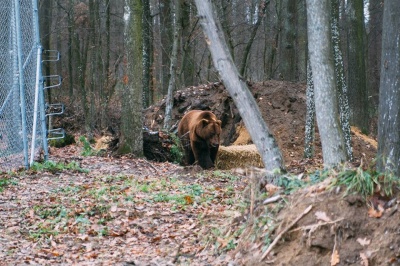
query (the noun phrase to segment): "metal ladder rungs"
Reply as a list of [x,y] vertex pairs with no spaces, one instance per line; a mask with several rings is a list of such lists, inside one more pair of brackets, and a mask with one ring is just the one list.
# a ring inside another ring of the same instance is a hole
[[60,52],[57,50],[44,50],[42,54],[42,62],[55,62],[60,60]]
[[62,77],[59,75],[50,75],[48,76],[43,76],[43,79],[46,80],[47,80],[47,79],[51,81],[55,80],[56,84],[53,84],[48,86],[44,86],[43,89],[46,89],[53,88],[61,86],[62,81]]
[[65,132],[63,128],[55,128],[57,129],[48,130],[47,134],[48,136],[47,135],[47,140],[63,139],[65,136]]
[[55,103],[57,104],[47,104],[46,107],[46,116],[52,116],[64,114],[64,109],[65,111],[64,104],[60,103]]

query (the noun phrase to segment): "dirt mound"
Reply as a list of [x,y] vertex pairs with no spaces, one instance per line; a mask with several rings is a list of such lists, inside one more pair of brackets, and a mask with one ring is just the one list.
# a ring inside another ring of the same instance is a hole
[[[258,240],[241,241],[237,249],[230,254],[239,265],[305,265],[309,266],[334,265],[400,265],[400,250],[399,223],[400,215],[398,211],[399,195],[384,199],[374,196],[371,201],[380,202],[379,210],[368,206],[361,197],[353,195],[344,196],[345,192],[338,190],[332,190],[314,191],[310,188],[285,197],[286,204],[273,219],[277,226],[273,235],[265,234],[260,234]],[[261,214],[253,218],[256,222],[265,219],[272,219],[266,215],[279,206],[279,202],[270,205]],[[272,242],[283,231],[282,238],[272,248],[270,253],[264,256],[265,250],[259,247],[266,246],[265,239]],[[264,226],[268,232],[269,223]],[[309,212],[304,214],[308,208],[312,208]],[[296,219],[293,227],[289,227]],[[253,230],[252,235],[256,234]]]
[[[249,202],[253,202],[250,212],[242,222],[234,221],[228,232],[244,231],[237,240],[237,247],[226,255],[238,265],[400,265],[400,251],[398,195],[386,200],[384,204],[385,210],[369,208],[375,205],[356,196],[344,196],[344,190],[326,190],[327,183],[323,182],[312,188],[301,190],[288,196],[282,195],[286,200],[263,205],[262,200],[254,200],[254,193],[249,193]],[[249,88],[254,96],[264,119],[274,135],[283,154],[286,166],[292,174],[298,174],[299,180],[303,177],[310,178],[306,173],[322,166],[321,145],[317,131],[316,134],[314,159],[303,159],[306,106],[305,84],[280,81],[267,81],[262,83],[249,83]],[[251,140],[235,105],[222,83],[212,83],[175,92],[173,118],[176,125],[187,110],[193,109],[212,110],[222,121],[222,141],[224,146],[252,144]],[[375,157],[377,146],[375,140],[363,134],[356,128],[352,128],[352,143],[355,166],[370,164]],[[147,126],[153,130],[159,129],[164,117],[165,100],[147,109],[145,113]],[[283,234],[270,253],[260,262],[266,249],[288,225],[293,223],[311,205],[311,210]],[[240,152],[240,149],[232,148],[236,152]],[[382,212],[377,215],[372,212]]]
[[[320,167],[322,162],[321,147],[318,133],[316,134],[315,149],[315,157],[311,160],[305,160],[303,157],[306,107],[305,84],[282,81],[271,81],[259,83],[248,83],[249,88],[254,96],[264,119],[275,137],[284,157],[285,163],[289,171],[297,173],[304,172],[306,168]],[[217,82],[177,91],[174,96],[174,106],[172,114],[174,129],[185,112],[192,109],[209,110],[213,111],[222,122],[222,130],[221,141],[224,146],[235,144],[251,144],[251,140],[244,129],[243,123],[239,113],[227,91],[222,83]],[[355,163],[359,164],[362,158],[364,163],[368,163],[375,157],[376,146],[370,144],[374,141],[358,132],[352,131],[352,138]],[[161,128],[164,120],[165,100],[163,100],[145,110],[145,126],[152,130],[157,130]]]

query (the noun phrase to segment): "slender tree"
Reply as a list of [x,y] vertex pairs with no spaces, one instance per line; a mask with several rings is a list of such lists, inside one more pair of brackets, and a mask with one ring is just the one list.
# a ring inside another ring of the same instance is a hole
[[351,131],[349,118],[350,114],[350,109],[348,101],[348,90],[344,73],[344,67],[342,54],[340,42],[339,29],[339,4],[337,0],[331,0],[331,30],[333,49],[333,55],[335,68],[336,78],[336,82],[338,94],[338,98],[340,118],[340,123],[344,136],[346,151],[347,156],[348,160],[353,160],[353,155],[351,141]]
[[395,175],[400,175],[400,46],[399,42],[400,38],[400,7],[400,1],[396,0],[386,0],[384,6],[382,41],[381,68],[380,90],[379,101],[378,136],[378,162],[377,166],[380,171],[392,171]]
[[296,72],[296,49],[295,43],[296,35],[295,37],[296,30],[295,32],[297,10],[296,9],[296,0],[281,0],[282,4],[282,10],[280,34],[279,43],[279,48],[278,52],[279,60],[278,70],[280,79],[294,81]]
[[242,77],[245,77],[245,73],[248,62],[250,52],[259,27],[266,13],[267,7],[270,1],[268,0],[263,0],[260,4],[256,23],[254,25],[249,39],[244,50],[244,54],[241,67],[240,69],[240,73]]
[[247,87],[245,81],[239,78],[239,74],[231,56],[219,23],[209,1],[195,0],[200,20],[210,52],[211,52],[213,62],[220,75],[234,102],[238,109],[247,129],[248,129],[253,141],[261,155],[266,169],[270,174],[267,178],[269,182],[273,181],[276,174],[274,171],[284,169],[283,158],[274,138],[263,119],[257,104],[251,93]]
[[160,76],[160,84],[162,96],[166,95],[168,91],[169,74],[170,58],[171,53],[172,49],[172,37],[173,33],[172,32],[170,2],[173,0],[159,0],[159,7],[160,25],[159,29],[160,31],[160,35],[161,47],[159,47],[160,51],[159,52],[161,57]]
[[366,79],[365,55],[364,38],[365,33],[364,26],[364,7],[363,0],[347,0],[347,23],[348,27],[347,42],[348,50],[347,54],[348,58],[348,70],[349,104],[351,109],[350,118],[351,124],[357,126],[364,132],[368,132],[369,128],[368,97]]
[[314,89],[313,78],[311,66],[310,62],[308,62],[307,67],[307,78],[306,101],[306,110],[305,133],[305,143],[304,158],[312,158],[314,154],[315,129],[315,108]]
[[324,163],[325,167],[332,167],[346,160],[345,144],[342,131],[340,126],[336,86],[332,45],[331,41],[330,20],[330,0],[307,0],[307,14],[308,36],[309,37],[308,46],[313,77],[315,101],[316,116],[321,140]]
[[152,51],[152,20],[150,8],[150,0],[143,0],[143,102],[144,108],[147,108],[152,102],[153,97],[152,92],[150,87],[151,81],[151,69],[152,59],[151,55]]
[[169,79],[167,95],[166,100],[166,108],[163,128],[169,130],[171,125],[170,125],[172,113],[173,101],[174,101],[173,96],[173,92],[176,86],[176,78],[177,72],[176,74],[178,52],[180,27],[180,13],[181,13],[180,9],[179,0],[171,0],[171,5],[173,36],[173,44],[171,57],[170,64],[170,79]]
[[181,20],[181,29],[182,33],[181,35],[182,57],[182,66],[179,73],[180,79],[180,83],[181,87],[186,87],[190,86],[195,85],[195,69],[194,46],[197,41],[194,37],[198,28],[198,19],[193,20],[193,6],[192,1],[188,0],[180,0]]
[[132,153],[138,156],[142,156],[143,152],[142,118],[143,102],[143,88],[143,75],[143,42],[142,19],[143,9],[142,0],[125,0],[125,6],[124,19],[125,27],[124,36],[125,40],[124,69],[125,73],[123,79],[124,86],[121,97],[122,101],[121,135],[118,153]]
[[[369,18],[367,26],[367,44],[366,42],[368,56],[367,71],[367,76],[368,82],[367,82],[370,101],[369,100],[371,112],[373,114],[377,113],[379,102],[378,95],[379,97],[380,69],[380,54],[382,50],[381,45],[382,38],[382,34],[383,0],[369,0],[368,10],[369,12]],[[375,129],[373,133],[376,133],[376,129]]]

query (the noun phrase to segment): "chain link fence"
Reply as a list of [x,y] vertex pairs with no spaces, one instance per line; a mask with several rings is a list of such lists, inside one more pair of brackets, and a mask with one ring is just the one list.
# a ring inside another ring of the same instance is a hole
[[37,0],[0,0],[0,7],[0,171],[8,171],[16,168],[27,167],[38,157],[41,149],[46,160],[47,159],[46,118],[43,91],[43,80],[41,72],[41,47],[39,38],[38,11]]

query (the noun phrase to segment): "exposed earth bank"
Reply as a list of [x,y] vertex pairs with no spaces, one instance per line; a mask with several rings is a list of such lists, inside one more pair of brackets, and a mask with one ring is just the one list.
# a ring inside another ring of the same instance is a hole
[[[324,182],[298,191],[290,195],[281,195],[284,200],[269,204],[262,204],[263,197],[259,198],[253,194],[248,195],[250,202],[254,202],[253,209],[239,218],[234,218],[229,231],[242,230],[239,237],[235,239],[236,249],[229,251],[227,256],[238,265],[400,265],[400,233],[398,205],[399,201],[398,196],[382,197],[378,191],[375,196],[367,199],[353,195],[346,195],[344,187],[332,189],[330,184],[335,181],[335,173],[329,173]],[[298,179],[310,179],[309,173],[322,167],[321,147],[318,132],[316,134],[314,159],[303,159],[306,106],[305,84],[279,81],[267,81],[262,83],[248,83],[249,87],[259,105],[263,117],[276,139],[284,157],[286,166],[291,174],[298,175]],[[212,110],[222,121],[223,132],[220,140],[224,146],[242,145],[251,143],[251,139],[244,128],[239,113],[227,91],[221,83],[211,83],[203,86],[189,88],[176,92],[174,98],[173,120],[176,125],[187,110],[195,109]],[[352,141],[354,157],[351,167],[366,167],[372,163],[376,153],[377,144],[375,139],[362,134],[357,128],[352,128]],[[147,109],[145,113],[145,122],[147,127],[153,130],[159,129],[164,120],[165,100]],[[285,232],[268,255],[263,254],[268,246],[283,231]],[[303,216],[303,212],[311,206],[311,210]],[[298,218],[291,228],[285,228]],[[269,192],[269,198],[278,193]]]

